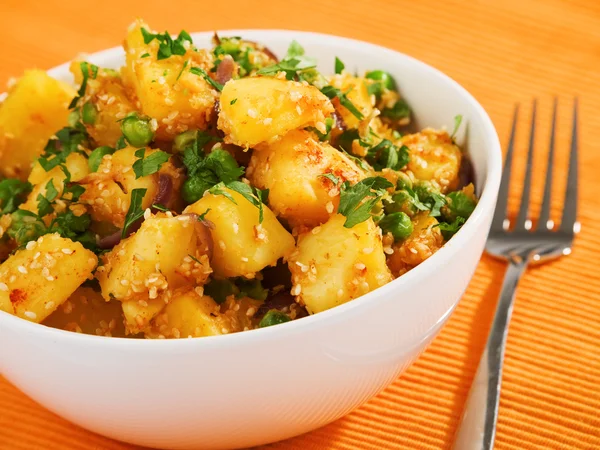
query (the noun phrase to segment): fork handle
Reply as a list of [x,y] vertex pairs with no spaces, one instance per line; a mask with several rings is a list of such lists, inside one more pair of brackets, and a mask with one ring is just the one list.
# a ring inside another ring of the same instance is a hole
[[497,421],[504,354],[509,322],[511,317],[517,284],[527,265],[527,259],[521,260],[511,260],[505,275],[501,292],[488,340],[477,370],[466,404],[461,422],[459,426],[454,444],[454,450],[489,450],[493,448]]

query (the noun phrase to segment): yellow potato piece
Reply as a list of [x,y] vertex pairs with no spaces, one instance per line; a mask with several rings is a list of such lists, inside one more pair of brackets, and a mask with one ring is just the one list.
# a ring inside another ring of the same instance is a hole
[[57,234],[51,234],[40,237],[37,241],[28,243],[25,249],[19,250],[0,265],[0,290],[8,293],[13,314],[30,321],[40,323],[66,301],[85,280],[89,278],[97,264],[97,258],[95,254],[85,248],[79,243],[61,237]]
[[339,214],[334,216],[325,224],[301,235],[298,240],[297,248],[290,258],[288,264],[292,277],[293,286],[291,291],[299,303],[305,305],[309,313],[314,314],[334,307],[361,296],[391,281],[392,277],[385,260],[380,230],[371,219],[349,228],[344,227],[345,217]]
[[52,78],[43,71],[39,70],[28,70],[10,91],[8,96],[4,102],[0,104],[0,174],[9,177],[14,177],[26,180],[34,160],[41,154],[50,137],[66,125],[69,113],[68,106],[76,94],[72,87]]
[[[366,118],[370,116],[374,110],[374,96],[369,95],[367,87],[367,83],[364,78],[354,77],[347,73],[331,76],[331,85],[339,89],[346,94],[348,99],[362,114]],[[334,99],[333,103],[337,112],[339,113],[347,128],[358,128],[361,121],[345,107],[341,105],[338,99]]]
[[121,304],[116,301],[106,302],[100,293],[88,287],[80,287],[53,313],[43,321],[43,325],[55,328],[87,334],[114,337],[123,337],[125,334],[123,322]]
[[291,130],[311,126],[322,127],[324,132],[325,119],[335,110],[327,97],[320,92],[317,88],[297,82],[273,77],[251,77],[235,80],[231,80],[224,86],[220,100],[220,110],[218,122],[218,127],[225,132],[225,142],[235,144],[246,148],[254,146],[263,142],[269,142],[284,135]]
[[189,71],[193,67],[202,68],[208,73],[213,64],[212,54],[207,50],[195,50],[191,45],[185,55],[173,55],[165,59],[157,60],[159,43],[155,40],[145,45],[141,29],[150,30],[149,26],[139,19],[131,26],[125,41],[126,63],[122,70],[124,83],[132,89],[139,100],[142,112],[157,120],[157,139],[167,140],[190,128],[205,129],[213,114],[213,108],[219,93],[201,77]]
[[417,179],[435,182],[439,186],[442,193],[446,193],[457,189],[459,182],[459,170],[462,159],[462,152],[445,130],[439,131],[428,128],[418,133],[403,136],[400,142],[409,148],[410,160],[407,168],[412,171]]
[[[366,176],[346,155],[327,144],[318,141],[311,132],[300,130],[296,130],[289,133],[282,139],[253,154],[246,174],[253,185],[261,189],[269,189],[269,206],[278,216],[286,219],[291,226],[303,226],[313,227],[325,222],[337,209],[341,184],[345,181],[349,181],[354,185]],[[322,175],[331,174],[339,180],[337,184]]]
[[211,232],[214,243],[214,253],[211,264],[215,274],[221,277],[252,276],[257,272],[270,265],[275,265],[279,259],[286,256],[294,249],[294,238],[278,221],[274,214],[267,206],[263,204],[264,218],[263,222],[259,224],[259,212],[257,207],[251,203],[240,194],[230,189],[223,189],[237,202],[234,203],[223,195],[207,194],[201,199],[186,208],[185,212],[190,213],[202,214],[208,211],[205,218],[214,224]]

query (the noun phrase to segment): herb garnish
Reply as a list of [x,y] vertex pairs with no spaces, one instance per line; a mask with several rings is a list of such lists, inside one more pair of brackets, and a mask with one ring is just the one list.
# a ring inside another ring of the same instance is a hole
[[153,174],[159,171],[162,165],[168,161],[170,157],[170,155],[164,151],[158,150],[145,157],[146,148],[141,148],[135,152],[135,156],[140,158],[134,162],[133,169],[136,176],[136,179]]
[[347,180],[342,184],[338,212],[347,217],[343,227],[350,228],[371,218],[371,212],[377,203],[386,193],[388,188],[393,187],[393,184],[383,177],[369,177],[351,186]]

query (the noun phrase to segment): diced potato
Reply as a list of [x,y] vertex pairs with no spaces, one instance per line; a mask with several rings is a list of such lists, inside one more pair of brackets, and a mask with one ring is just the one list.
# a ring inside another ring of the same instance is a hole
[[252,312],[257,310],[262,302],[246,298],[236,300],[232,298],[226,304],[220,306],[209,296],[200,296],[196,290],[188,288],[176,292],[169,303],[153,321],[150,331],[145,336],[155,338],[160,337],[173,338],[202,337],[242,331],[252,326]]
[[[115,147],[116,142],[122,136],[120,121],[128,114],[136,110],[131,98],[135,95],[126,89],[118,72],[111,70],[99,69],[96,78],[89,77],[84,98],[79,102],[80,106],[89,101],[96,109],[96,121],[92,124],[85,123],[86,131],[94,140],[98,146],[106,146]],[[80,61],[72,61],[70,68],[78,85],[82,82],[82,77]]]
[[288,265],[292,275],[292,294],[296,296],[296,301],[306,306],[309,313],[314,314],[339,305],[361,296],[391,281],[392,277],[385,260],[380,231],[371,219],[349,228],[344,228],[345,216],[335,215],[315,233],[309,231],[299,236],[297,249],[289,259]]
[[272,77],[253,77],[229,81],[224,87],[220,99],[220,110],[218,122],[218,127],[225,132],[225,142],[248,148],[263,142],[270,142],[292,130],[310,126],[323,127],[324,132],[325,120],[334,110],[330,100],[313,86],[306,86],[298,82]]
[[165,301],[161,298],[148,299],[146,294],[146,300],[140,299],[129,300],[122,302],[122,308],[125,324],[126,334],[136,334],[148,331],[150,323],[166,306]]
[[79,243],[60,237],[57,233],[40,237],[36,242],[28,244],[26,249],[19,250],[0,265],[0,290],[8,292],[13,314],[30,321],[40,323],[66,301],[85,280],[89,278],[97,264],[97,258],[94,253],[86,249]]
[[[347,73],[331,76],[331,85],[345,93],[348,99],[362,114],[366,118],[370,116],[374,110],[374,96],[369,95],[367,88],[367,84],[363,78],[353,76]],[[333,102],[336,110],[340,115],[348,128],[358,128],[361,121],[347,109],[341,105],[338,99],[334,99]]]
[[410,160],[408,164],[408,169],[411,170],[417,179],[422,180],[433,181],[439,186],[442,194],[457,189],[459,182],[459,170],[462,158],[462,154],[460,149],[452,140],[446,130],[440,131],[427,128],[419,133],[402,136],[401,142],[409,148],[410,152]]
[[30,70],[25,72],[23,76],[9,92],[8,96],[4,102],[0,104],[0,174],[9,177],[14,177],[26,180],[34,160],[43,153],[44,148],[51,136],[66,125],[69,114],[68,105],[76,93],[71,87],[48,76],[43,70]]
[[209,264],[210,238],[205,226],[192,215],[186,215],[171,217],[161,213],[144,221],[140,229],[134,234],[121,242],[110,252],[102,256],[103,265],[97,271],[96,276],[99,281],[103,296],[107,301],[114,298],[121,301],[136,299],[155,299],[164,295],[168,298],[173,290],[185,284],[203,285],[211,272]]
[[250,277],[267,266],[276,264],[279,258],[288,256],[294,247],[294,238],[278,221],[274,214],[267,206],[263,205],[264,217],[263,223],[259,224],[259,209],[240,194],[230,189],[223,189],[232,196],[236,203],[221,195],[207,194],[201,199],[186,208],[185,212],[190,213],[202,214],[208,211],[205,217],[215,225],[211,232],[214,243],[214,254],[211,261],[211,265],[216,275],[222,277],[230,277],[243,276]]
[[[130,205],[131,193],[133,189],[143,188],[147,190],[142,203],[142,208],[149,208],[158,192],[160,173],[173,174],[181,177],[180,171],[174,168],[170,162],[163,164],[159,173],[156,173],[136,179],[132,166],[139,159],[135,155],[137,148],[127,147],[116,152],[112,155],[105,155],[99,167],[97,172],[90,174],[80,182],[86,190],[79,201],[90,206],[92,219],[96,221],[105,221],[113,223],[117,227],[121,228]],[[145,158],[157,151],[146,147]],[[178,187],[182,182],[178,181]]]
[[[287,220],[292,227],[303,226],[313,227],[325,222],[337,209],[341,184],[347,180],[354,184],[364,178],[365,174],[345,155],[328,144],[319,142],[309,131],[297,130],[289,133],[282,139],[259,151],[253,152],[247,174],[253,185],[261,189],[269,188],[269,206],[279,216]],[[322,175],[331,174],[338,178],[338,185]]]
[[399,276],[407,271],[411,268],[416,266],[432,255],[443,246],[443,237],[440,230],[437,226],[438,222],[436,218],[429,216],[428,211],[418,214],[413,221],[413,233],[406,239],[393,245],[394,252],[388,258],[388,264],[395,277]]
[[87,334],[115,337],[125,337],[125,332],[121,313],[122,311],[120,302],[114,301],[106,302],[100,293],[88,287],[80,287],[53,313],[43,321],[43,325],[55,328]]
[[[47,172],[36,162],[30,175],[28,181],[34,186],[26,201],[19,208],[27,210],[38,214],[38,195],[46,196],[46,185],[51,180],[58,193],[58,198],[62,197],[66,175],[60,167],[55,167]],[[78,182],[84,178],[89,172],[87,158],[79,153],[72,153],[67,158],[65,164],[71,175],[71,182]]]
[[213,64],[213,55],[207,50],[196,50],[192,45],[183,56],[173,55],[165,59],[157,60],[157,55],[159,44],[156,39],[145,45],[141,31],[142,27],[149,31],[148,25],[138,19],[130,29],[124,44],[126,55],[126,64],[122,70],[125,84],[133,89],[139,101],[143,113],[157,120],[158,128],[156,134],[158,139],[167,140],[190,128],[205,129],[213,113],[213,109],[218,93],[203,78],[190,72],[190,68],[195,67],[202,68],[208,73]]

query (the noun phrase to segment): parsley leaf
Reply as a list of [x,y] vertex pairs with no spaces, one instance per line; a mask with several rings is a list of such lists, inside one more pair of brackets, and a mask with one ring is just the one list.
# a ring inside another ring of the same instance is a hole
[[280,72],[284,71],[286,75],[286,79],[290,80],[310,69],[316,68],[316,59],[305,56],[305,50],[297,41],[293,40],[288,49],[286,56],[278,63],[259,70],[256,74],[263,75],[275,75]]
[[0,182],[0,215],[12,213],[17,209],[20,204],[26,201],[27,195],[32,191],[32,185],[27,182],[23,182],[18,179],[5,179]]
[[380,171],[384,168],[389,168],[393,170],[400,170],[409,163],[409,149],[405,146],[398,147],[392,142],[384,138],[379,144],[369,149],[366,156],[366,160],[373,166],[375,170]]
[[139,159],[134,162],[133,169],[136,176],[136,179],[153,174],[159,171],[162,165],[168,161],[170,157],[170,155],[164,151],[158,150],[152,153],[147,157],[145,157],[145,147],[136,151],[135,154]]
[[147,191],[147,189],[143,188],[139,188],[137,189],[133,189],[131,193],[131,200],[129,208],[127,213],[125,219],[124,225],[122,231],[122,240],[127,236],[127,231],[131,225],[144,216],[144,211],[142,208],[142,202]]
[[159,42],[159,48],[157,54],[157,60],[161,60],[166,59],[173,55],[183,56],[187,52],[184,43],[185,42],[193,43],[191,37],[184,29],[180,32],[177,38],[173,40],[170,34],[166,31],[163,33],[152,33],[145,28],[141,28],[141,31],[145,44],[148,44],[155,39]]
[[232,202],[237,205],[235,199],[223,188],[227,188],[240,194],[251,203],[259,209],[259,223],[262,223],[264,217],[263,204],[263,198],[264,194],[258,189],[239,181],[233,181],[229,183],[219,183],[211,188],[209,192],[214,195],[222,195]]
[[365,117],[352,102],[348,99],[347,95],[340,90],[330,85],[329,85],[322,88],[320,91],[330,99],[337,98],[341,105],[350,111],[357,119],[361,120]]
[[74,152],[82,152],[84,147],[89,145],[87,133],[77,128],[65,127],[59,131],[49,140],[44,149],[44,153],[38,158],[38,162],[46,172],[56,167],[65,163],[68,156]]
[[337,186],[339,184],[340,180],[339,178],[332,173],[325,173],[327,174],[322,174],[318,176],[326,178],[332,182],[334,186]]
[[234,105],[237,101],[237,98],[234,98],[234,99],[230,101],[230,105]]
[[447,207],[451,214],[449,215],[452,217],[461,217],[465,219],[469,219],[468,218],[476,207],[476,201],[461,191],[456,191],[448,194],[447,197],[448,201],[447,203]]
[[393,184],[383,177],[369,177],[351,186],[348,180],[342,184],[338,212],[347,217],[343,227],[350,228],[371,218],[371,212],[377,203],[385,194],[387,189],[393,187]]
[[206,220],[206,216],[211,210],[211,208],[208,208],[205,212],[199,215],[198,216],[198,221],[201,222]]
[[80,67],[82,74],[83,79],[79,89],[76,97],[74,97],[69,105],[69,109],[73,109],[77,104],[80,98],[84,96],[87,87],[88,79],[90,76],[90,69],[92,73],[91,76],[94,80],[97,76],[98,70],[98,66],[85,62],[81,62]]
[[306,130],[314,132],[322,142],[327,141],[330,139],[331,131],[333,127],[334,123],[334,119],[330,117],[329,117],[325,119],[325,129],[326,127],[325,133],[320,132],[316,127],[309,127],[305,128]]
[[162,212],[169,212],[170,210],[170,209],[161,204],[159,204],[155,203],[157,204],[152,204],[151,207],[153,209],[155,209]]
[[54,211],[52,204],[57,197],[58,196],[58,192],[53,183],[53,179],[49,180],[45,187],[45,196],[40,193],[37,197],[38,205],[38,214],[40,218],[46,216]]
[[335,73],[340,75],[345,68],[345,65],[336,55],[335,60]]
[[384,108],[381,113],[382,117],[388,118],[394,120],[399,120],[409,118],[411,114],[411,109],[404,99],[399,99],[392,108]]
[[435,217],[439,217],[441,214],[441,209],[446,203],[444,195],[439,192],[428,183],[422,182],[415,186],[414,190],[420,201],[425,205],[430,212],[430,216]]
[[222,85],[210,77],[204,69],[196,67],[192,67],[189,71],[195,75],[203,77],[207,83],[208,83],[214,88],[218,91],[221,92],[223,88],[223,85]]
[[183,65],[176,79],[176,81],[178,81],[186,68],[188,65],[189,61],[186,60]]

